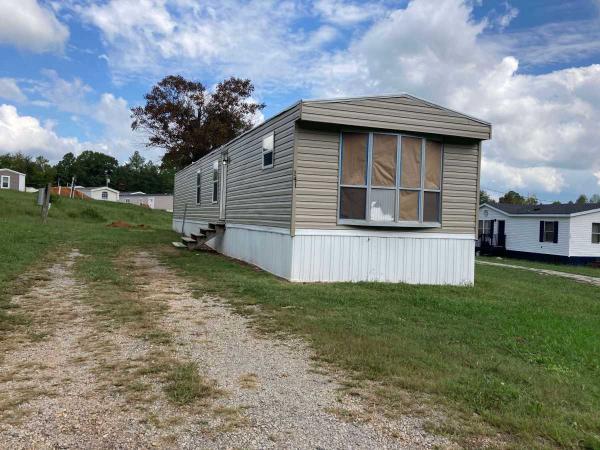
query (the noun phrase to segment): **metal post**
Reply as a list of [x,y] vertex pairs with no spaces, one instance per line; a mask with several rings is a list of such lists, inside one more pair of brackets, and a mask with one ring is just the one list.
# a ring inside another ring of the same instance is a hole
[[45,224],[47,221],[49,207],[49,203],[51,190],[51,183],[48,183],[48,184],[45,189],[44,200],[42,208],[42,222]]

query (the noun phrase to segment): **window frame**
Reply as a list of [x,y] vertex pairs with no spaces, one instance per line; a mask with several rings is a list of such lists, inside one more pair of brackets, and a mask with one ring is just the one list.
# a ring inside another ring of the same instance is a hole
[[[442,223],[442,205],[444,160],[445,144],[443,138],[429,138],[423,135],[395,132],[381,131],[342,129],[339,134],[338,163],[338,187],[336,220],[338,225],[357,225],[379,227],[432,228],[440,228]],[[343,137],[344,133],[368,134],[366,166],[367,164],[366,184],[360,185],[350,185],[342,184],[342,177]],[[396,163],[395,186],[372,186],[373,138],[375,134],[396,136]],[[402,164],[402,137],[408,137],[421,139],[420,187],[416,188],[407,188],[401,186]],[[365,220],[359,219],[345,219],[340,217],[341,208],[341,188],[366,188]],[[371,220],[371,189],[386,189],[395,191],[394,214],[394,221],[383,221]],[[440,189],[425,188],[426,143],[428,139],[441,144],[440,160]],[[418,221],[403,221],[399,219],[400,214],[399,199],[400,191],[408,191],[419,192],[418,213]],[[425,192],[439,193],[439,222],[423,222]]]
[[[478,230],[478,239],[482,237],[483,236],[488,236],[493,235],[494,225],[495,220],[493,219],[479,219]],[[490,226],[487,227],[487,234],[483,231],[486,230],[486,224]],[[489,232],[492,231],[492,233]]]
[[219,179],[219,161],[217,160],[213,162],[212,175],[212,197],[211,199],[213,204],[217,204],[218,202]]
[[101,199],[104,200],[108,200],[108,191],[102,191],[101,194]]
[[201,205],[201,184],[202,178],[201,171],[199,168],[196,172],[196,205]]
[[[548,221],[544,220],[543,223],[544,223],[543,227],[544,227],[543,239],[542,243],[555,243],[555,235],[557,231],[555,228],[555,221]],[[548,241],[547,234],[551,232],[549,231],[546,228],[550,223],[552,227],[551,235],[551,239],[549,240]]]
[[[594,244],[600,244],[600,223],[592,223],[591,243]],[[594,237],[598,238],[596,242],[594,242]],[[594,227],[596,226],[597,227],[597,231],[594,231]]]
[[[269,169],[274,167],[274,161],[275,139],[275,133],[276,132],[272,131],[263,136],[261,143],[261,162],[262,170]],[[265,140],[270,137],[272,137],[273,143],[273,149],[265,151]],[[265,154],[269,154],[267,153],[271,153],[271,165],[264,165],[264,160]]]
[[[10,189],[11,179],[10,175],[1,175],[0,178],[0,189]],[[5,188],[4,184],[4,181],[5,179],[8,180],[7,186]]]

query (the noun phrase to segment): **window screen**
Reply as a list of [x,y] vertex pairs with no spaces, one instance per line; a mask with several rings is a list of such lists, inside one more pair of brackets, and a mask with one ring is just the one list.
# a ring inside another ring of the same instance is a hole
[[273,167],[274,141],[274,134],[273,132],[263,138],[262,149],[262,165],[263,169]]
[[196,175],[196,202],[197,204],[201,204],[201,173],[199,170]]
[[592,243],[596,244],[600,244],[600,223],[593,223],[592,226]]
[[371,186],[379,186],[394,187],[396,183],[397,140],[397,135],[373,134],[373,159],[371,181]]
[[367,190],[363,188],[342,187],[340,190],[340,218],[344,219],[365,220],[366,216],[366,194]]
[[439,142],[427,140],[426,144],[425,165],[426,169],[425,184],[425,189],[441,189],[441,175],[442,161],[441,163],[442,146]]
[[372,189],[370,199],[370,220],[377,221],[394,221],[396,191],[393,189]]
[[440,192],[429,192],[425,191],[424,194],[423,219],[424,222],[439,222],[440,200]]
[[342,140],[343,145],[342,152],[342,185],[366,185],[367,167],[367,156],[368,134],[364,133],[344,133]]
[[421,188],[421,151],[422,139],[418,138],[402,136],[402,158],[401,162],[402,168],[401,181],[401,186],[407,188]]
[[401,190],[399,198],[399,219],[402,221],[419,221],[419,191],[411,191]]

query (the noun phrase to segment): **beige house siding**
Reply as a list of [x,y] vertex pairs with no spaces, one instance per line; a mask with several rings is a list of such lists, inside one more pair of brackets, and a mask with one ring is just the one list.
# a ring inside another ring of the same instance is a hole
[[491,128],[489,124],[410,96],[400,96],[396,97],[385,97],[328,101],[324,100],[302,102],[301,120],[305,121],[329,123],[342,125],[366,127],[411,132],[467,137],[478,139],[489,139],[491,135]]
[[[296,184],[295,191],[295,229],[350,229],[351,227],[337,224],[339,147],[339,128],[318,129],[306,124],[297,126]],[[475,234],[477,207],[477,191],[479,168],[479,142],[474,140],[467,141],[446,140],[444,146],[442,189],[442,228],[416,229],[423,232],[442,232]]]
[[10,185],[9,189],[12,190],[19,190],[19,181],[20,175],[12,171],[8,170],[4,170],[0,169],[0,176],[9,176],[10,178]]
[[[219,203],[212,204],[212,172],[213,162],[221,159],[222,154],[227,153],[228,157],[225,219],[227,223],[289,228],[291,221],[292,176],[294,140],[294,125],[299,116],[299,105],[296,105],[246,133],[178,172],[175,177],[174,206],[174,219],[182,220],[185,204],[188,205],[186,221],[213,222],[219,220]],[[274,131],[274,163],[272,168],[262,169],[262,141],[265,136]],[[200,168],[202,175],[202,201],[200,206],[195,204],[196,173]],[[223,170],[220,163],[219,171]]]
[[[183,220],[184,212],[187,204],[186,221],[205,222],[213,222],[219,219],[219,204],[212,202],[212,179],[213,165],[214,161],[219,161],[221,156],[220,152],[216,151],[207,155],[199,160],[176,173],[174,185],[174,210],[173,215],[174,219]],[[201,202],[199,206],[196,202],[196,175],[199,170],[201,173]]]

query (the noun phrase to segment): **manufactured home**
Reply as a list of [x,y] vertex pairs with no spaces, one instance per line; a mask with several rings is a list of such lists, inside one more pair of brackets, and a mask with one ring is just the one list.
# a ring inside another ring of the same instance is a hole
[[173,211],[173,194],[149,194],[139,191],[137,192],[120,192],[119,199],[120,202],[142,206],[152,209],[157,209],[164,210],[169,212]]
[[26,189],[25,183],[26,175],[22,173],[15,171],[11,169],[4,168],[0,168],[0,189],[9,189],[24,192]]
[[119,201],[119,191],[106,186],[96,187],[91,187],[75,186],[75,190],[81,193],[94,200],[99,200],[117,202]]
[[440,284],[471,284],[474,280],[474,255],[477,227],[481,143],[491,137],[491,124],[408,95],[395,95],[344,99],[300,101],[181,170],[175,176],[173,229],[186,235],[185,241],[211,238],[205,243],[222,253],[258,266],[288,280],[313,282],[354,281],[377,281]]
[[480,251],[495,254],[504,254],[508,256],[559,263],[585,264],[600,261],[600,204],[558,204],[536,205],[516,205],[499,203],[481,205],[477,247]]

